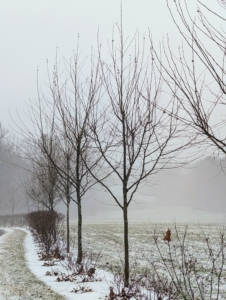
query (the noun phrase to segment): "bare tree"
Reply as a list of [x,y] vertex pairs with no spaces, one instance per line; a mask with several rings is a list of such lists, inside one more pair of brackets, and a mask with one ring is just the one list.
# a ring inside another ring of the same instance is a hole
[[59,176],[50,159],[46,154],[41,146],[44,144],[45,146],[51,153],[55,160],[60,160],[58,148],[54,146],[51,140],[47,134],[43,134],[37,139],[29,140],[30,151],[27,155],[30,161],[30,170],[31,176],[29,181],[24,183],[25,190],[27,194],[39,210],[45,210],[49,211],[51,218],[51,222],[50,220],[52,230],[51,233],[55,242],[57,239],[57,231],[55,219],[55,207],[60,203],[61,199],[61,195],[58,189],[59,180]]
[[33,174],[35,173],[30,172],[30,173],[26,178],[24,181],[24,190],[27,196],[27,203],[28,211],[30,212],[33,207],[39,211],[40,210],[44,209],[44,204],[43,206],[44,198],[42,192],[38,183],[38,181],[36,175]]
[[[25,182],[24,187],[26,193],[33,201],[35,207],[39,210],[48,210],[53,212],[55,207],[61,200],[60,195],[58,189],[58,175],[55,169],[51,164],[51,163],[47,158],[42,156],[37,158],[37,152],[32,158],[30,172],[30,178]],[[38,149],[35,150],[39,152]]]
[[57,170],[59,174],[58,189],[62,199],[66,206],[66,213],[67,239],[67,253],[71,252],[70,251],[70,221],[69,223],[70,217],[70,207],[71,201],[72,201],[76,202],[75,198],[74,200],[75,189],[71,180],[71,179],[75,177],[75,169],[74,171],[75,165],[75,153],[73,148],[67,140],[67,139],[64,135],[61,140],[61,142],[58,138],[56,145],[60,151],[60,160],[56,161],[55,159],[52,166]]
[[0,149],[1,151],[5,149],[6,145],[6,142],[8,137],[9,131],[3,127],[2,123],[0,123]]
[[18,194],[12,193],[9,198],[6,204],[8,208],[11,215],[11,219],[10,223],[12,228],[14,225],[14,220],[15,212],[18,207],[21,203],[20,202],[20,198],[19,200]]
[[3,154],[7,156],[11,155],[18,156],[21,154],[19,152],[18,141],[16,141],[15,136],[12,135],[10,131],[3,126],[1,122],[0,123],[0,154]]
[[57,130],[64,139],[64,144],[60,148],[64,148],[65,166],[63,170],[60,166],[53,162],[64,180],[65,180],[67,193],[71,191],[72,185],[76,195],[75,199],[68,196],[67,204],[70,199],[77,203],[78,211],[78,252],[77,263],[81,263],[82,259],[82,200],[86,193],[96,182],[90,174],[89,170],[96,168],[97,163],[96,158],[92,149],[89,145],[90,136],[88,123],[92,115],[93,110],[101,96],[101,89],[99,77],[99,69],[91,54],[90,70],[88,74],[83,73],[83,69],[85,61],[80,62],[78,49],[72,60],[67,65],[67,73],[69,77],[64,84],[60,84],[59,79],[60,79],[57,66],[55,67],[54,78],[54,83],[51,87],[52,96],[59,118],[61,126]]
[[[70,62],[65,62],[65,77],[62,81],[62,75],[57,60],[53,72],[53,77],[49,75],[49,86],[51,97],[46,96],[39,87],[39,93],[37,101],[30,104],[30,119],[33,124],[35,134],[31,134],[31,131],[27,127],[24,131],[24,135],[29,139],[33,140],[38,146],[44,154],[59,177],[58,188],[62,197],[66,198],[67,211],[68,219],[67,223],[68,249],[69,251],[69,207],[71,199],[77,204],[78,210],[78,250],[77,263],[81,264],[83,255],[82,246],[82,200],[87,191],[95,184],[95,180],[90,174],[87,168],[88,165],[91,171],[96,165],[95,158],[89,145],[89,131],[88,122],[91,117],[94,106],[101,96],[100,91],[99,69],[92,56],[89,68],[84,67],[86,60],[80,60],[79,55],[79,51],[77,50]],[[60,154],[60,158],[54,158],[54,148],[57,148]]]
[[[64,135],[60,139],[55,130],[55,122],[52,118],[52,128],[49,128],[48,135],[44,133],[41,126],[40,134],[40,138],[33,138],[34,147],[29,147],[32,149],[31,154],[27,152],[27,157],[29,158],[31,166],[30,167],[30,177],[25,180],[24,188],[27,195],[31,198],[38,209],[48,209],[53,210],[58,203],[62,200],[65,204],[67,208],[66,218],[67,230],[67,252],[70,252],[69,245],[70,240],[69,236],[70,232],[69,223],[69,212],[71,200],[74,193],[73,184],[72,186],[71,179],[74,165],[73,156],[74,153]],[[31,135],[28,139],[28,143],[30,143]],[[35,107],[31,108],[35,110]]]
[[70,251],[70,225],[69,221],[70,217],[69,213],[70,209],[70,204],[72,199],[74,201],[73,195],[74,191],[73,186],[70,179],[71,163],[71,155],[73,155],[69,152],[67,152],[65,156],[66,169],[66,173],[65,180],[63,177],[63,182],[62,184],[62,180],[60,184],[61,190],[64,189],[65,201],[67,209],[66,219],[67,223],[67,253],[71,252]]
[[[168,86],[168,91],[177,102],[178,107],[177,116],[175,116],[193,129],[193,133],[205,147],[205,149],[210,150],[216,154],[226,154],[225,125],[226,121],[224,111],[226,100],[225,96],[226,92],[225,78],[226,70],[225,60],[226,50],[225,46],[226,44],[225,25],[226,19],[221,13],[226,9],[226,3],[224,0],[211,2],[216,10],[207,6],[204,1],[197,0],[197,12],[195,16],[191,14],[188,1],[181,0],[179,1],[167,1],[167,5],[173,21],[177,28],[183,39],[183,45],[179,47],[179,52],[177,56],[172,51],[169,38],[167,44],[163,44],[163,51],[162,55],[155,51],[155,60],[160,72]],[[221,7],[220,14],[217,8]],[[218,1],[220,7],[216,6]]]
[[101,44],[99,48],[99,55],[101,70],[101,78],[104,91],[103,99],[95,108],[94,117],[90,126],[92,130],[92,144],[104,162],[104,174],[96,174],[91,169],[90,171],[94,177],[112,197],[118,206],[122,209],[124,228],[124,248],[125,266],[124,281],[125,287],[129,287],[129,247],[128,208],[131,202],[138,193],[142,184],[152,184],[150,176],[163,169],[178,167],[181,163],[175,159],[186,145],[186,140],[181,137],[182,123],[171,116],[177,113],[177,109],[172,101],[165,105],[169,113],[165,113],[164,109],[159,109],[160,106],[164,107],[164,102],[160,98],[162,81],[156,77],[153,62],[148,63],[145,59],[145,37],[142,44],[137,33],[131,40],[124,39],[121,19],[121,23],[116,27],[120,41],[116,42],[117,37],[113,33],[112,40],[109,44],[109,59],[104,60],[101,51]]

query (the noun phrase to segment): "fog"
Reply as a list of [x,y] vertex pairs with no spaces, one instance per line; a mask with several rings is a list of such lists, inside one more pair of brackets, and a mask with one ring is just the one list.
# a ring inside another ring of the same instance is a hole
[[[149,30],[154,42],[158,45],[163,39],[169,37],[170,43],[173,50],[178,48],[181,43],[181,37],[174,25],[167,9],[165,0],[153,1],[107,0],[62,1],[44,0],[37,1],[14,0],[2,2],[0,13],[0,32],[1,36],[0,75],[1,84],[0,93],[1,108],[0,113],[0,120],[2,124],[20,138],[18,131],[22,120],[29,129],[31,124],[27,117],[27,103],[37,98],[37,68],[39,72],[39,83],[46,92],[47,72],[47,59],[51,71],[56,58],[56,51],[60,62],[69,60],[77,46],[78,36],[82,55],[86,56],[90,54],[91,47],[95,49],[97,43],[97,32],[99,36],[99,42],[105,43],[105,50],[107,54],[107,41],[111,39],[113,25],[119,20],[121,3],[123,15],[123,25],[125,37],[132,37],[137,29],[142,37],[144,33],[148,44]],[[185,221],[222,221],[226,210],[226,180],[224,160],[209,156],[185,166],[184,168],[160,172],[151,180],[152,184],[147,186],[143,185],[139,189],[129,207],[129,221],[170,221],[174,220]],[[30,211],[35,207],[24,192],[24,185],[29,184],[28,167],[27,163],[17,155],[6,151],[0,151],[0,205],[1,213],[18,213]],[[122,212],[115,202],[104,189],[96,184],[86,195],[82,203],[85,222],[117,222],[121,220]],[[71,219],[75,220],[77,212],[76,203],[71,203]],[[189,8],[192,14],[196,15],[196,1],[191,2]],[[65,212],[65,205],[61,202],[57,207],[58,211]],[[121,196],[116,184],[114,188],[120,200]],[[204,2],[211,7],[214,3],[209,0]]]
[[27,198],[24,192],[23,184],[26,177],[26,173],[27,173],[26,169],[27,167],[25,163],[18,157],[11,154],[9,155],[3,151],[0,151],[0,208],[1,214],[15,214],[22,213],[27,211],[27,207],[26,202]]
[[[162,40],[169,37],[172,48],[176,50],[181,43],[181,37],[173,23],[166,5],[166,0],[151,1],[109,0],[87,0],[81,1],[67,0],[29,1],[23,0],[19,1],[15,0],[9,1],[1,1],[0,20],[1,49],[0,62],[0,78],[1,82],[0,95],[1,102],[0,119],[6,127],[13,126],[13,122],[19,123],[18,113],[24,122],[28,102],[37,98],[37,68],[39,72],[39,82],[44,90],[47,79],[47,59],[51,71],[56,58],[56,47],[58,54],[58,60],[63,63],[65,59],[69,61],[77,45],[79,35],[81,52],[83,56],[90,55],[91,48],[96,49],[97,43],[97,31],[101,43],[106,46],[107,53],[107,40],[111,40],[113,25],[120,20],[120,6],[122,2],[123,18],[123,23],[125,38],[134,36],[135,31],[139,31],[141,38],[145,33],[147,46],[149,38],[149,29],[157,47]],[[197,15],[196,6],[196,1],[190,1],[189,6],[192,14]],[[208,0],[204,3],[213,6],[212,0]]]
[[[161,172],[152,178],[153,186],[143,186],[135,196],[129,207],[129,220],[133,222],[149,221],[154,222],[170,222],[174,221],[187,222],[223,222],[226,215],[226,203],[225,199],[226,191],[226,176],[225,172],[226,160],[221,160],[215,157],[206,157],[180,169],[170,170]],[[109,197],[108,193],[95,187],[83,201],[83,208],[84,218],[86,222],[120,222],[122,215],[122,211],[114,201],[113,199]],[[71,219],[76,220],[77,207],[73,205],[71,211]],[[60,204],[59,208],[64,209]]]
[[[226,203],[225,199],[226,191],[226,176],[225,171],[226,159],[215,158],[210,156],[198,160],[184,168],[159,172],[156,176],[152,178],[152,186],[143,185],[135,195],[134,199],[131,203],[129,209],[129,220],[133,222],[145,221],[158,222],[174,221],[195,222],[199,221],[214,222],[223,222],[226,210]],[[22,159],[12,154],[9,155],[2,150],[0,153],[0,204],[1,214],[15,214],[29,211],[36,209],[37,205],[28,198],[24,190],[24,186],[30,182],[27,173],[28,166]],[[115,202],[104,189],[97,185],[87,193],[82,202],[83,212],[85,222],[120,222],[122,215],[122,211]],[[77,220],[77,205],[72,202],[70,212],[70,216],[72,220]],[[65,204],[61,203],[55,208],[59,211],[65,213]],[[120,191],[115,185],[116,191],[120,200]]]

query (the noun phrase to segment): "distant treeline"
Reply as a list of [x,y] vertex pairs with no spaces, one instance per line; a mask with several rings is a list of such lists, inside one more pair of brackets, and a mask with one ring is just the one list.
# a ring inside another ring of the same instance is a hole
[[27,218],[27,214],[18,214],[12,215],[6,214],[4,215],[0,215],[0,227],[20,227],[28,225]]
[[26,167],[25,160],[23,160],[17,143],[10,132],[0,123],[0,201],[1,213],[8,214],[22,213],[27,211],[24,188],[22,183],[26,177]]

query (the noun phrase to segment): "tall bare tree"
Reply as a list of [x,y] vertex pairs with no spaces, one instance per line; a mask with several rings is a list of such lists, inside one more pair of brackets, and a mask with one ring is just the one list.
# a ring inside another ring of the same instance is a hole
[[[41,150],[48,159],[60,178],[58,182],[61,194],[66,198],[66,204],[68,209],[71,200],[77,203],[78,211],[78,250],[77,263],[81,263],[83,255],[82,244],[82,200],[87,191],[95,184],[95,180],[90,174],[87,167],[91,170],[96,167],[95,155],[89,145],[89,131],[88,122],[92,116],[92,112],[101,95],[101,90],[98,64],[96,64],[91,54],[90,67],[86,67],[87,60],[80,60],[79,51],[77,51],[71,61],[65,63],[65,78],[63,79],[57,60],[53,72],[53,77],[49,75],[49,86],[51,97],[46,96],[39,88],[39,95],[37,101],[30,104],[30,117],[36,134],[34,134],[27,128],[24,132],[27,137],[37,143]],[[60,159],[55,159],[53,150],[55,141],[57,141],[56,147],[60,152]],[[68,226],[68,236],[69,234],[69,224]],[[45,138],[47,136],[47,144]]]
[[[146,59],[145,37],[141,43],[137,33],[131,40],[124,39],[121,19],[121,23],[116,28],[118,35],[113,34],[109,47],[109,57],[105,59],[101,52],[102,45],[99,46],[99,57],[101,69],[101,79],[104,90],[103,100],[95,108],[94,117],[90,125],[92,132],[92,145],[104,162],[104,174],[96,174],[91,170],[92,175],[104,188],[122,210],[124,227],[124,248],[125,266],[124,281],[125,287],[129,287],[129,248],[128,207],[139,191],[140,184],[151,184],[150,176],[163,169],[175,167],[181,164],[175,159],[186,145],[186,139],[181,137],[182,125],[180,121],[171,116],[177,113],[177,108],[172,101],[166,104],[160,99],[162,80],[156,77],[153,62]],[[165,113],[164,109],[159,109],[160,105],[171,113]],[[108,180],[103,180],[105,175]],[[117,195],[120,190],[120,196]]]
[[[58,187],[59,191],[62,196],[63,197],[61,197],[66,206],[66,214],[67,236],[67,253],[71,252],[70,251],[70,207],[71,201],[77,202],[74,198],[75,190],[72,183],[71,178],[74,178],[75,174],[74,175],[75,170],[74,169],[75,163],[74,154],[75,156],[74,150],[68,142],[66,138],[64,136],[63,140],[63,144],[58,141],[57,146],[58,148],[60,144],[61,160],[60,158],[61,163],[59,165],[59,160],[56,165],[56,163],[54,163],[54,168],[58,167],[59,173],[62,176],[59,176],[59,182]],[[62,171],[63,169],[63,175],[62,173],[61,169]]]
[[206,2],[198,0],[196,1],[197,7],[195,16],[191,12],[190,3],[184,0],[180,0],[172,2],[167,0],[167,5],[172,19],[183,39],[183,45],[179,47],[179,54],[175,54],[171,47],[169,38],[167,44],[163,44],[162,48],[163,50],[161,55],[155,50],[155,60],[160,72],[168,86],[168,91],[177,102],[178,108],[177,116],[182,121],[193,129],[193,133],[206,149],[217,154],[226,154],[225,126],[226,122],[225,114],[226,94],[226,63],[225,59],[226,51],[226,36],[225,31],[226,19],[223,14],[226,8],[226,3],[224,0],[212,1],[211,6],[207,6]]

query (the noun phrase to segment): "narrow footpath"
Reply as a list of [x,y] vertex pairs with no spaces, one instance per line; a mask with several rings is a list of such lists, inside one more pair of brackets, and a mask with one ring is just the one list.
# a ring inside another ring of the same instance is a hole
[[0,236],[0,300],[30,300],[43,299],[47,300],[51,299],[56,300],[61,300],[66,299],[53,291],[47,286],[42,282],[37,279],[31,272],[28,268],[26,264],[24,252],[24,242],[26,234],[24,231],[18,229],[14,229]]

